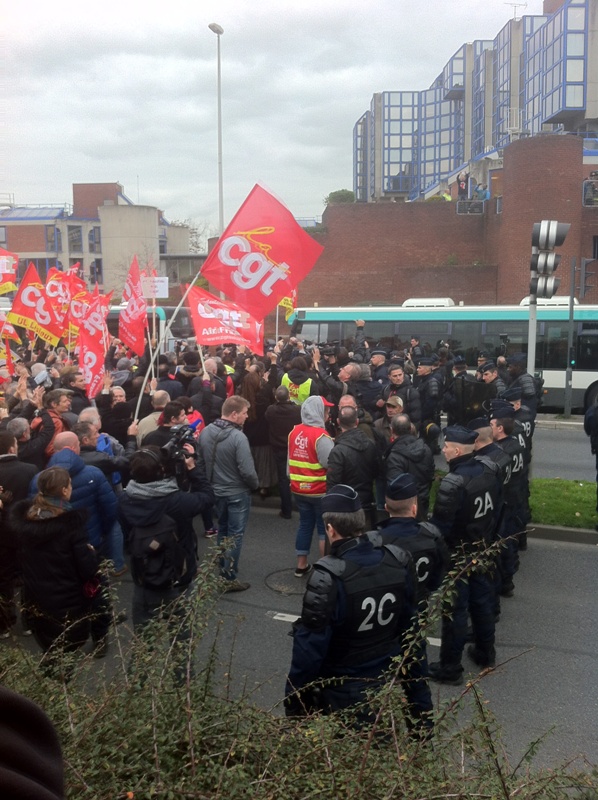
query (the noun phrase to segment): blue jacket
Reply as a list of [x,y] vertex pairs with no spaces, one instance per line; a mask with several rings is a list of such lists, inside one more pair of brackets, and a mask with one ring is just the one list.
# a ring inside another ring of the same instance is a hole
[[[116,519],[117,505],[116,496],[103,473],[97,467],[86,465],[79,455],[66,448],[54,454],[48,462],[48,467],[62,467],[70,473],[73,489],[70,503],[74,509],[86,509],[88,515],[86,524],[86,528],[90,543],[97,549],[100,555],[105,555],[106,548],[104,544]],[[37,494],[37,475],[31,483],[30,496]]]

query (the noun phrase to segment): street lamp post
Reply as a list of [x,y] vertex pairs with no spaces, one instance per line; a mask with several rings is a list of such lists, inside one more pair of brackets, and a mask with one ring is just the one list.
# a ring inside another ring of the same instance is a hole
[[224,29],[216,23],[211,23],[208,26],[211,31],[217,35],[217,82],[218,104],[218,178],[219,200],[219,234],[223,234],[224,226],[223,186],[222,157],[222,120],[221,75],[221,59],[220,38],[224,32]]

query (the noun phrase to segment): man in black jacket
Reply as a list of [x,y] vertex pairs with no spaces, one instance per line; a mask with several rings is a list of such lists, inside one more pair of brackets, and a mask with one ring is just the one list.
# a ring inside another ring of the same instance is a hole
[[413,433],[409,416],[400,413],[391,419],[391,431],[393,440],[385,452],[384,461],[386,480],[390,484],[399,474],[408,473],[413,477],[417,486],[418,508],[417,520],[425,520],[428,516],[430,491],[435,472],[435,467],[433,455],[427,444]]
[[161,423],[156,430],[146,435],[142,441],[142,446],[153,445],[160,447],[164,446],[171,440],[173,433],[172,429],[176,426],[182,425],[187,423],[187,418],[183,405],[177,401],[172,401],[166,404],[162,413],[162,419]]
[[290,519],[292,515],[292,500],[289,477],[287,473],[288,437],[293,428],[301,422],[301,409],[299,405],[290,401],[288,388],[280,385],[275,391],[275,403],[269,406],[265,412],[265,417],[268,427],[269,443],[272,449],[277,466],[278,482],[281,504],[280,517]]
[[357,410],[349,406],[339,409],[338,422],[340,430],[328,459],[326,480],[328,489],[338,484],[349,485],[358,493],[362,509],[369,518],[370,526],[375,527],[377,521],[373,490],[373,485],[380,471],[380,461],[376,445],[360,430]]
[[19,446],[19,462],[35,465],[37,471],[44,469],[47,461],[46,450],[55,436],[55,427],[53,419],[46,409],[42,409],[39,413],[40,423],[34,435],[32,435],[29,421],[23,417],[16,417],[8,423],[6,430],[16,438]]
[[83,409],[91,406],[91,403],[87,396],[87,387],[85,382],[85,378],[82,372],[67,372],[62,379],[63,387],[71,391],[71,412],[77,416]]
[[[8,432],[0,432],[0,486],[3,492],[3,516],[6,520],[7,509],[16,502],[26,499],[28,495],[29,484],[38,470],[35,466],[18,461],[18,445],[15,436]],[[0,535],[0,637],[5,638],[9,635],[10,628],[15,624],[17,617],[14,599],[15,580],[19,571],[17,564],[16,543],[8,531],[8,526],[3,523]],[[24,630],[28,630],[28,626],[24,621]]]

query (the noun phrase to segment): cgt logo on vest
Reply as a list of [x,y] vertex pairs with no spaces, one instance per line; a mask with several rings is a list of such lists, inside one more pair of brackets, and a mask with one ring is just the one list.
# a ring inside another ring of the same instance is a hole
[[296,447],[302,450],[307,450],[309,441],[308,437],[300,434],[299,434],[294,438],[294,443]]

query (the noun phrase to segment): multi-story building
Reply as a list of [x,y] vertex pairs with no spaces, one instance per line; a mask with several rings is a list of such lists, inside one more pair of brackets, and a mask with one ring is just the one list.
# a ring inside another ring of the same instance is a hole
[[179,284],[195,277],[205,256],[190,253],[190,231],[189,226],[169,223],[161,210],[155,207],[135,204],[125,195],[123,187],[117,183],[73,184],[73,204],[60,206],[18,206],[8,198],[0,207],[0,247],[19,254],[19,279],[23,274],[28,264],[33,261],[43,281],[50,267],[65,269],[79,262],[82,267],[81,273],[91,286],[97,283],[107,292],[114,289],[117,297],[122,290],[132,258],[137,255],[141,268],[156,269],[158,274],[168,276],[172,284]]
[[590,159],[598,149],[598,0],[544,0],[544,15],[529,15],[509,20],[493,40],[478,40],[462,45],[450,59],[430,87],[422,91],[387,91],[374,94],[369,109],[356,122],[353,135],[354,157],[354,189],[357,201],[370,202],[427,198],[450,186],[463,169],[475,180],[489,184],[488,169],[501,155],[504,147],[516,139],[547,133],[576,133],[584,138],[584,147]]

